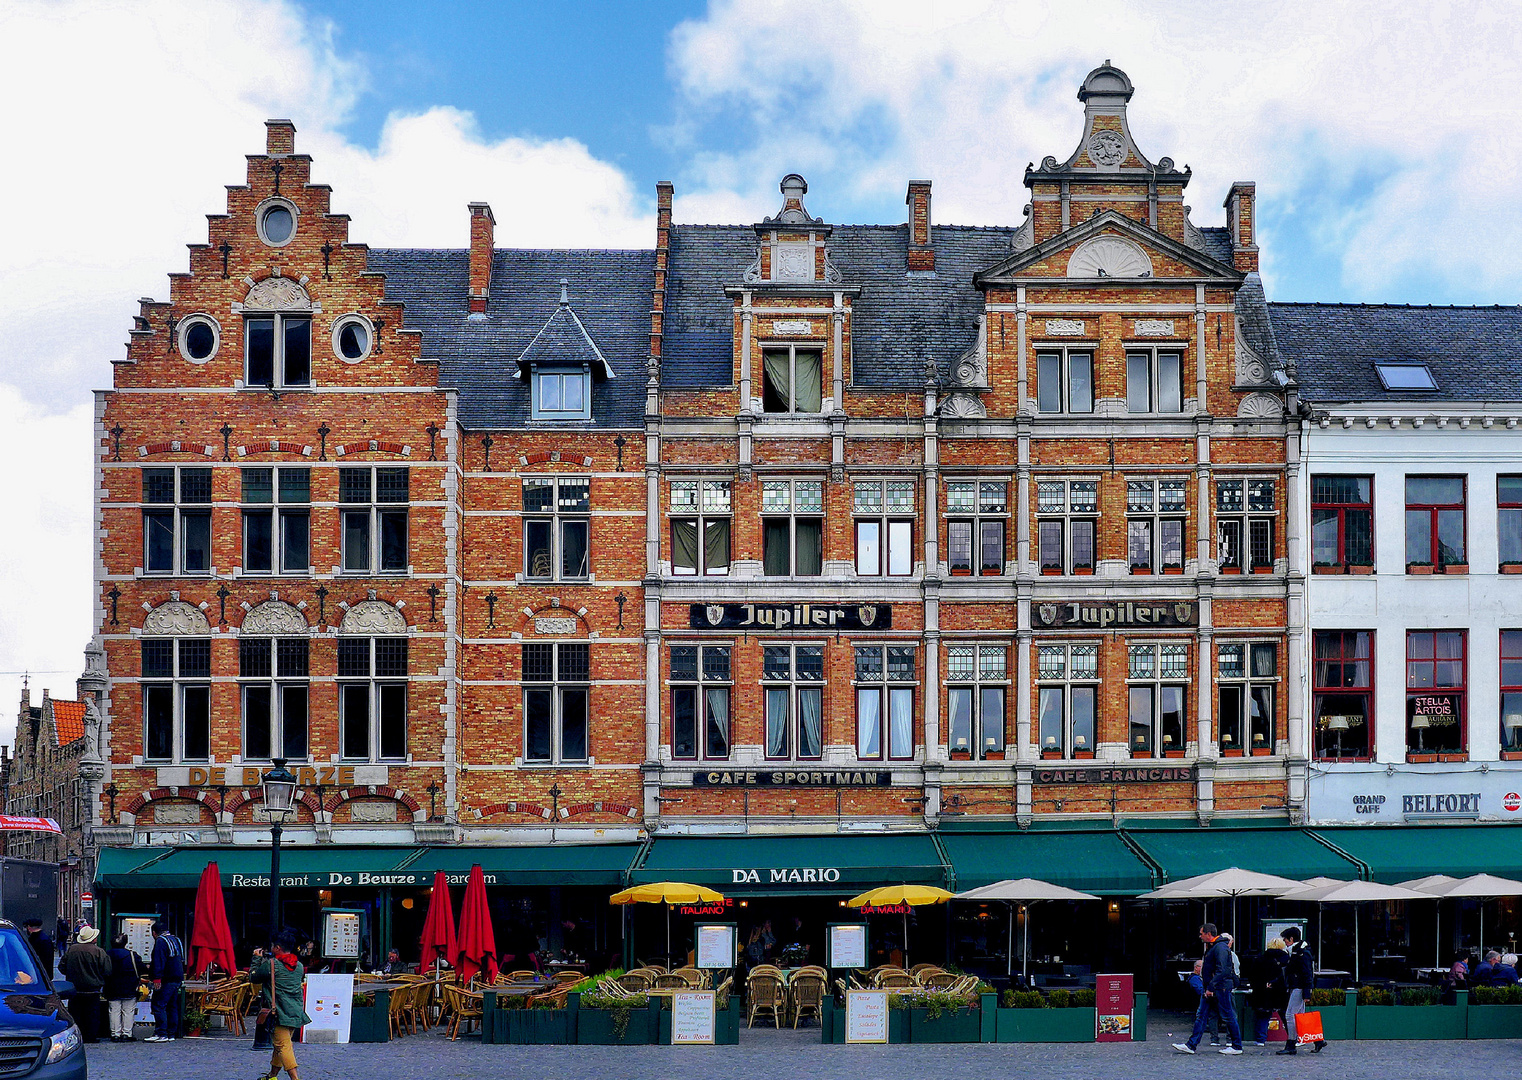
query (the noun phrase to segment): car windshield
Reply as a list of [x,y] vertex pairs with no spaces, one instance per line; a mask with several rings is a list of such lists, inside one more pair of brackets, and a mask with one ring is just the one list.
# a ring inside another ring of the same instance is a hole
[[19,931],[10,928],[0,929],[0,990],[25,990],[34,991],[45,988],[37,962],[25,943]]

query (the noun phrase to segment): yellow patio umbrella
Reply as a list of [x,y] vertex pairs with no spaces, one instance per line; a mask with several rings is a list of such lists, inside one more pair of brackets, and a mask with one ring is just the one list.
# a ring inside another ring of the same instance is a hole
[[670,904],[681,904],[722,902],[725,898],[719,892],[700,886],[679,882],[659,882],[630,887],[611,896],[609,902],[618,906],[636,903],[662,903],[666,904],[667,960],[671,958],[670,924]]
[[[848,906],[855,908],[898,905],[919,906],[944,903],[954,898],[954,893],[937,887],[904,884],[893,886],[884,886],[862,893],[848,901]],[[903,915],[904,957],[905,968],[909,967],[907,911]]]

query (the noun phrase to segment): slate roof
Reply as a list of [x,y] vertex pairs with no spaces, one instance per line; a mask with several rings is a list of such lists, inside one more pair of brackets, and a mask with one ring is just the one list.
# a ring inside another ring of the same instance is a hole
[[[931,236],[937,264],[933,275],[907,274],[908,226],[836,225],[828,243],[830,259],[840,272],[842,286],[861,288],[852,310],[853,386],[913,391],[923,387],[926,358],[933,358],[942,372],[973,344],[983,299],[972,283],[973,274],[1009,255],[1015,229],[934,225]],[[677,225],[672,228],[663,343],[662,384],[669,387],[729,386],[733,383],[733,308],[722,287],[739,284],[757,254],[757,236],[752,226]]]
[[[1303,399],[1313,403],[1361,401],[1522,401],[1522,307],[1428,307],[1294,303],[1271,303],[1266,306],[1280,356],[1295,367]],[[1372,366],[1376,360],[1417,361],[1428,363],[1438,391],[1386,391]]]
[[83,722],[85,711],[84,703],[79,701],[70,701],[51,699],[54,729],[59,746],[65,746],[84,737],[84,729]]
[[[460,389],[459,421],[467,428],[530,426],[531,404],[529,382],[518,377],[518,360],[559,312],[560,280],[567,279],[570,306],[599,352],[613,368],[616,378],[593,380],[590,421],[533,422],[533,426],[580,429],[641,427],[643,422],[655,251],[496,249],[485,319],[468,317],[468,250],[370,249],[367,268],[386,274],[386,298],[405,303],[405,326],[422,331],[422,356],[440,361],[439,384]],[[586,347],[585,337],[566,333],[563,342],[575,352],[566,359],[578,364]]]

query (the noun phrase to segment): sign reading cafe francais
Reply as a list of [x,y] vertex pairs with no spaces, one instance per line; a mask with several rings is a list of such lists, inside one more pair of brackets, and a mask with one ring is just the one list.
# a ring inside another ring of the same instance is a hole
[[892,629],[892,610],[889,604],[745,604],[694,604],[690,606],[690,629],[750,629],[766,631],[796,630],[800,631],[881,630]]

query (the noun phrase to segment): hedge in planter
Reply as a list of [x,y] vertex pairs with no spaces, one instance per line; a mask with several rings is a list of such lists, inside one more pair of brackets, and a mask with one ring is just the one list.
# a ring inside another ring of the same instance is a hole
[[650,1000],[643,993],[624,998],[616,998],[594,991],[580,995],[575,1020],[577,1044],[615,1044],[634,1045],[655,1043],[659,1034],[659,999]]
[[1478,987],[1469,992],[1466,1021],[1467,1039],[1522,1039],[1522,984],[1506,987]]
[[1305,1006],[1306,1011],[1315,1011],[1321,1014],[1325,1039],[1329,1041],[1347,1041],[1355,1038],[1356,1028],[1356,990],[1316,989],[1311,991]]
[[906,1010],[909,1015],[909,1041],[919,1043],[958,1043],[979,1042],[981,1038],[981,1010],[977,1002],[964,996],[935,991],[919,991],[905,994],[892,993],[889,997],[890,1010]]
[[350,1043],[385,1043],[390,1041],[389,991],[380,991],[375,993],[363,992],[354,994],[352,999],[350,1029]]
[[1452,1040],[1466,1038],[1467,992],[1461,992],[1466,1000],[1453,1006],[1439,1005],[1440,992],[1435,988],[1425,987],[1402,988],[1398,997],[1389,991],[1371,987],[1364,987],[1359,990],[1355,1029],[1356,1037],[1361,1040]]
[[1054,990],[1043,994],[1039,991],[1011,991],[1004,994],[1004,1007],[998,1010],[995,1031],[996,1042],[1094,1042],[1097,1019],[1094,990]]

